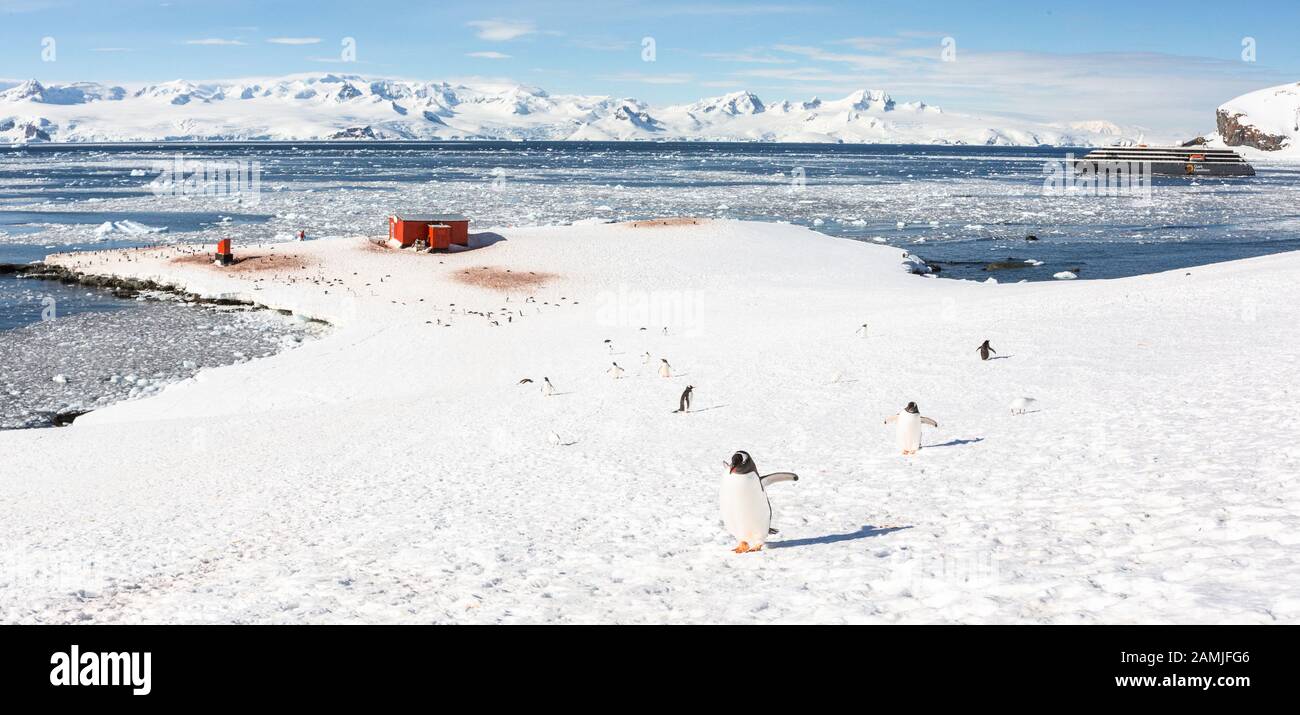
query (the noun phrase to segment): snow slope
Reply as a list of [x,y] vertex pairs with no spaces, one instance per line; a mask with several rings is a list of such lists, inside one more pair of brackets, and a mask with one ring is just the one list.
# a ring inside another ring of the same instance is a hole
[[1261,150],[1263,157],[1300,158],[1300,82],[1257,90],[1235,98],[1221,105],[1217,111],[1217,131],[1211,138],[1215,144]]
[[[672,226],[593,225],[475,231],[474,251],[436,256],[389,251],[357,238],[235,247],[249,262],[237,272],[212,267],[183,247],[56,256],[53,262],[92,271],[169,279],[213,296],[237,295],[335,321],[329,337],[275,357],[208,371],[152,397],[90,413],[67,429],[0,432],[0,621],[7,622],[1189,622],[1300,622],[1300,414],[1293,392],[1300,381],[1300,327],[1294,321],[1300,253],[1121,280],[1000,285],[915,277],[899,249],[828,237],[788,225],[720,221]],[[717,492],[724,459],[746,448],[764,471],[793,470],[803,479],[771,490],[778,536],[762,554],[735,555],[720,523]],[[911,399],[941,426],[925,432],[919,457],[899,457],[883,420]],[[695,412],[671,414],[686,384],[695,385]],[[1007,406],[1022,395],[1039,401],[1028,414],[1013,417]],[[989,338],[999,358],[981,363],[974,349]],[[668,380],[653,374],[661,356],[678,372]],[[545,375],[560,393],[547,398],[536,389]],[[613,360],[628,371],[619,381],[605,373]]]
[[314,140],[352,138],[400,139],[677,140],[917,143],[1097,145],[1131,141],[1139,132],[1102,121],[1051,124],[949,113],[921,102],[898,103],[882,90],[861,90],[839,100],[767,103],[746,91],[684,105],[656,108],[632,98],[550,94],[538,88],[506,83],[467,85],[331,74],[303,74],[284,77],[195,82],[182,80],[150,85],[112,86],[93,83],[46,85],[34,80],[0,84],[0,142],[42,141],[89,142],[175,140]]

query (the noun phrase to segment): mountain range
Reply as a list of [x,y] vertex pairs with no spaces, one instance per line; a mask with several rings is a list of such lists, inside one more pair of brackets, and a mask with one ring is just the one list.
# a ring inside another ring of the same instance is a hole
[[483,82],[474,84],[371,78],[347,74],[303,74],[283,77],[194,82],[181,79],[157,84],[119,85],[85,82],[44,84],[36,80],[0,82],[0,143],[67,142],[379,139],[384,140],[670,140],[1092,146],[1135,142],[1141,132],[1101,120],[1049,123],[949,112],[921,101],[898,102],[885,91],[865,88],[838,99],[766,102],[746,90],[682,105],[654,107],[634,98],[555,94],[520,84]]

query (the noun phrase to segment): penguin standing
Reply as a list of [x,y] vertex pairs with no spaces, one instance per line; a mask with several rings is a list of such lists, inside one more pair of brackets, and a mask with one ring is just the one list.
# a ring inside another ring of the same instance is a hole
[[868,324],[864,323],[855,333],[864,339],[868,337]]
[[679,399],[679,409],[674,412],[679,413],[689,412],[692,398],[693,386],[688,385],[682,393]]
[[643,354],[642,359],[643,365],[648,364],[651,359],[651,355],[648,351]]
[[659,366],[658,373],[661,378],[672,378],[672,369],[667,360],[661,358],[661,365]]
[[541,389],[542,393],[546,396],[551,396],[555,394],[555,389],[547,377],[543,378],[544,383]]
[[725,527],[739,543],[733,550],[736,554],[762,550],[768,536],[777,532],[771,528],[772,512],[770,501],[765,490],[767,486],[786,481],[797,481],[799,476],[788,472],[760,476],[752,459],[747,452],[737,451],[728,463],[723,463],[729,470],[723,478],[720,489],[721,516]]
[[938,424],[934,420],[920,415],[919,410],[915,402],[909,402],[901,413],[886,418],[885,424],[896,423],[896,443],[903,455],[914,455],[920,450],[921,430],[922,423],[937,428]]
[[989,354],[992,353],[996,354],[996,351],[991,346],[989,340],[985,340],[977,349],[977,351],[980,355],[981,359],[985,361],[989,359]]
[[613,379],[618,379],[622,377],[625,371],[616,363],[618,362],[613,362],[611,368],[607,370],[607,373],[610,374]]

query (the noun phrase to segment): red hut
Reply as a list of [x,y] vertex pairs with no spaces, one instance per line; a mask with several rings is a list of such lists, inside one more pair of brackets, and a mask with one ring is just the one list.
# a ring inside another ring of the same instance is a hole
[[464,246],[468,246],[468,232],[469,218],[456,214],[440,214],[438,215],[418,215],[404,216],[394,215],[389,217],[389,238],[398,241],[402,247],[408,247],[419,239],[432,239],[428,228],[433,225],[444,225],[450,228],[450,243]]

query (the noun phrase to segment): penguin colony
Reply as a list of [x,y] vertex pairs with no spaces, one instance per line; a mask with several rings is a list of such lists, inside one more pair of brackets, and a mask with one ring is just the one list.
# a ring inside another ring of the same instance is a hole
[[[738,554],[762,551],[768,537],[779,532],[772,527],[773,511],[767,488],[775,484],[800,480],[794,472],[776,472],[762,476],[749,452],[741,450],[734,453],[724,465],[726,471],[720,484],[719,497],[721,515],[724,527],[738,542],[732,551]],[[884,424],[895,426],[896,447],[904,457],[919,454],[923,427],[940,428],[936,420],[922,415],[916,401],[909,401],[899,413],[885,417]],[[691,412],[694,385],[687,385],[680,395],[674,415]],[[1019,397],[1010,404],[1011,415],[1023,415],[1036,403],[1033,398]],[[673,369],[666,358],[661,358],[655,373],[662,378],[673,378]],[[987,361],[990,354],[996,354],[988,339],[975,349],[982,361]],[[615,361],[605,372],[616,380],[622,378],[626,371]],[[542,393],[548,397],[557,393],[548,378],[543,377]],[[553,431],[550,441],[553,445],[565,445]],[[642,365],[649,365],[652,355],[646,351],[642,356]],[[865,338],[868,324],[864,324],[854,332]],[[603,341],[610,353],[614,354],[612,340]],[[532,384],[532,379],[524,378],[518,384]],[[838,375],[834,383],[839,383],[842,376]]]

